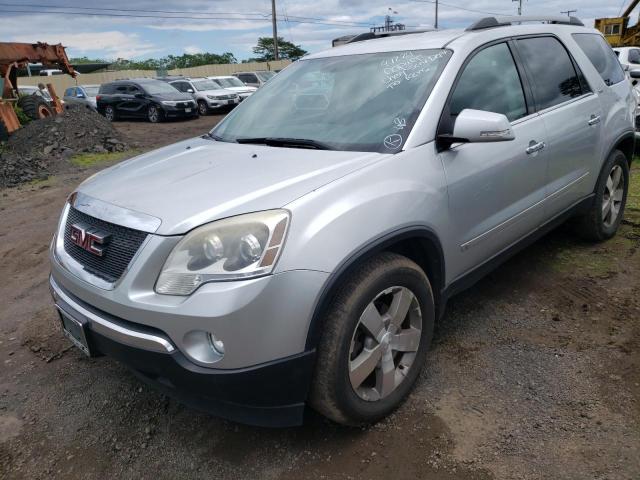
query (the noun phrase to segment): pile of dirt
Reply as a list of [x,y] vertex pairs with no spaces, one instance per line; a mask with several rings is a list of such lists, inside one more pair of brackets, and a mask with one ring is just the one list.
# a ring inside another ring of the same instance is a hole
[[62,114],[30,123],[13,134],[0,152],[0,187],[13,186],[45,177],[51,174],[68,169],[69,165],[68,159],[76,154],[86,152],[100,153],[126,150],[128,147],[119,134],[107,120],[99,114],[82,106],[69,106]]

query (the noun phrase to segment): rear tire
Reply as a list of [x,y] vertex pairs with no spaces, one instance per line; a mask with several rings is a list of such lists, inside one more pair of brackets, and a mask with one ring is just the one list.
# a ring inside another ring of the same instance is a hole
[[48,104],[42,99],[36,95],[27,95],[20,98],[17,103],[26,115],[33,120],[36,120],[49,117],[54,115],[54,112]]
[[150,123],[158,123],[162,121],[163,115],[162,111],[158,106],[154,105],[150,105],[148,108],[147,117]]
[[111,106],[109,105],[104,108],[104,115],[107,120],[111,122],[116,121],[117,119],[117,115],[115,109]]
[[209,113],[209,109],[207,104],[205,101],[201,100],[199,100],[198,103],[198,112],[200,116],[204,116],[208,114]]
[[593,202],[586,214],[577,220],[577,232],[589,241],[601,241],[611,238],[616,234],[624,213],[629,185],[629,165],[626,157],[620,150],[615,150],[610,155],[603,167],[597,182]]
[[309,400],[310,405],[320,413],[336,422],[347,425],[361,425],[375,422],[394,411],[411,391],[422,369],[433,332],[435,313],[433,296],[429,280],[420,267],[406,257],[391,253],[382,253],[356,268],[342,283],[323,320],[323,331],[318,349],[318,357]]

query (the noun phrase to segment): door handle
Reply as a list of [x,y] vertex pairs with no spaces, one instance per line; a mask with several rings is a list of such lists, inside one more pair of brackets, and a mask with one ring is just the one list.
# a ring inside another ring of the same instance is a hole
[[601,119],[600,116],[592,115],[591,116],[589,122],[588,120],[588,125],[591,126],[593,126],[599,123],[600,123]]
[[529,154],[533,154],[541,150],[546,147],[546,143],[544,142],[537,142],[534,140],[532,140],[529,145],[530,146],[526,148],[526,153]]

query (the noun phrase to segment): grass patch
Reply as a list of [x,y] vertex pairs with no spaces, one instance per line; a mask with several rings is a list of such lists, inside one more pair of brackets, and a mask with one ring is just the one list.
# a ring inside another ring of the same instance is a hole
[[129,150],[121,152],[89,153],[78,154],[71,157],[70,162],[74,165],[80,167],[90,167],[98,165],[113,163],[130,158],[138,154],[139,152],[135,150]]
[[633,162],[631,171],[629,188],[627,198],[627,202],[625,210],[625,219],[629,220],[635,223],[640,223],[640,168],[639,157],[636,157],[635,163]]

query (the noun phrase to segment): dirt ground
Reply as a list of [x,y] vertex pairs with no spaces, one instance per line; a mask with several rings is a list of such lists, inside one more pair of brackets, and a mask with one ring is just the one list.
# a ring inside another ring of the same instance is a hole
[[[616,238],[601,244],[583,243],[563,227],[542,239],[454,300],[437,330],[424,374],[407,402],[391,417],[368,429],[341,428],[310,412],[304,427],[270,430],[233,424],[189,409],[141,384],[127,369],[109,358],[87,359],[61,335],[49,295],[47,248],[64,200],[81,179],[95,172],[93,168],[0,193],[0,479],[84,478],[355,479],[583,479],[637,480],[640,476],[640,167],[635,163],[635,183],[623,224]],[[219,117],[150,126],[143,122],[122,122],[116,126],[144,150],[205,132]]]

